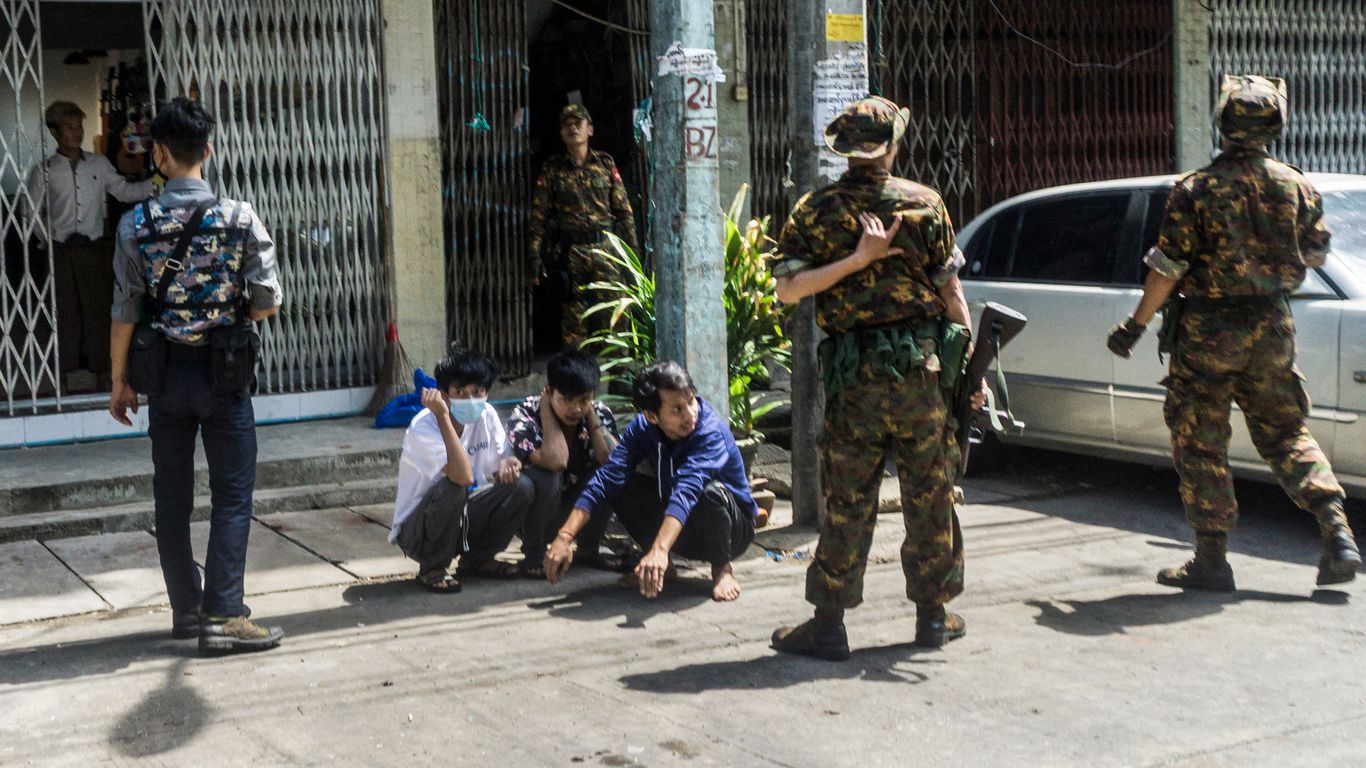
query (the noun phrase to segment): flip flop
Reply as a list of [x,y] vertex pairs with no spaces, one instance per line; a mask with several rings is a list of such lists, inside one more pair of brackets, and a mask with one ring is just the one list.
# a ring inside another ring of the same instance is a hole
[[543,563],[529,563],[525,560],[517,566],[517,572],[520,577],[525,579],[544,580],[546,575]]
[[433,579],[424,579],[419,576],[415,580],[422,589],[435,594],[452,594],[459,593],[462,588],[460,581],[454,577],[448,574],[442,574],[438,577]]

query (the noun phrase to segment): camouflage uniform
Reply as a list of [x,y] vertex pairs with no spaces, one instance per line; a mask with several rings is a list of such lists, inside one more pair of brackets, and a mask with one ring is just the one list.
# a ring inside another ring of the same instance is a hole
[[[570,295],[564,306],[562,330],[566,347],[572,347],[592,332],[581,319],[581,314],[597,302],[583,287],[593,282],[616,279],[618,275],[613,265],[593,253],[595,249],[607,247],[605,234],[612,231],[632,248],[636,249],[636,235],[633,211],[621,177],[611,156],[604,152],[590,150],[584,164],[577,164],[567,153],[550,157],[544,165],[533,192],[529,214],[531,274],[540,275],[544,269],[567,271]],[[586,109],[579,105],[567,105],[561,113],[561,119],[590,119]]]
[[1165,419],[1170,431],[1182,498],[1189,524],[1201,534],[1228,533],[1236,524],[1237,508],[1228,461],[1231,403],[1236,402],[1244,413],[1252,441],[1287,493],[1300,507],[1314,513],[1325,530],[1345,522],[1340,506],[1345,496],[1326,458],[1304,423],[1310,407],[1303,376],[1295,366],[1294,325],[1287,297],[1305,278],[1306,270],[1324,264],[1331,236],[1323,222],[1321,196],[1297,169],[1271,159],[1264,146],[1278,134],[1285,119],[1284,83],[1257,77],[1225,78],[1218,113],[1227,148],[1207,167],[1181,178],[1170,195],[1158,242],[1144,260],[1155,271],[1178,282],[1176,289],[1186,298],[1166,385]]
[[[799,199],[781,233],[773,274],[782,277],[843,259],[855,250],[863,231],[857,214],[872,211],[887,224],[899,217],[902,225],[891,247],[905,249],[847,277],[814,297],[817,324],[831,337],[822,346],[822,367],[829,372],[831,352],[844,340],[853,340],[857,362],[845,384],[828,394],[821,442],[826,509],[815,557],[807,572],[806,597],[819,611],[839,613],[862,602],[863,576],[874,530],[884,460],[890,451],[897,464],[907,533],[900,552],[909,598],[920,605],[942,605],[963,591],[963,551],[953,499],[953,478],[959,455],[938,381],[939,366],[933,352],[939,321],[947,309],[936,291],[953,277],[963,262],[946,208],[936,191],[868,165],[852,167],[839,181]],[[827,129],[827,141],[836,152],[847,157],[883,156],[888,134],[896,141],[904,130],[907,113],[884,99],[870,98],[856,103]],[[881,346],[896,345],[914,344],[911,364]]]

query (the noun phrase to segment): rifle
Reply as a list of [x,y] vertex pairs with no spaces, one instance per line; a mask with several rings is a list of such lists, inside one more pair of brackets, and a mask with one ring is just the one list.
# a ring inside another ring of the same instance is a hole
[[[984,411],[988,424],[999,433],[1006,430],[1001,417],[1016,433],[1024,428],[1024,424],[1015,419],[1009,408],[1009,398],[1003,369],[998,360],[1000,350],[1024,329],[1028,319],[1017,311],[993,302],[988,302],[985,306],[978,324],[978,341],[954,393],[953,412],[958,418],[956,437],[961,450],[961,460],[957,475],[960,479],[965,472],[972,443],[981,441],[985,429],[976,422],[979,414],[971,405],[971,398],[990,367],[996,362],[996,383],[994,397],[992,388],[986,388],[987,402]],[[999,398],[1000,410],[995,404]]]

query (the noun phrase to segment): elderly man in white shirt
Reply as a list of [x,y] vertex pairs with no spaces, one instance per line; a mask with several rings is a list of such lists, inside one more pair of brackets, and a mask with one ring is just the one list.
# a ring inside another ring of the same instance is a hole
[[120,175],[106,157],[83,151],[85,113],[74,103],[57,100],[46,109],[45,121],[58,146],[55,152],[28,174],[27,185],[31,198],[40,200],[46,174],[48,195],[45,204],[54,249],[53,258],[59,349],[59,367],[67,390],[90,388],[96,381],[78,387],[70,375],[83,367],[95,375],[101,388],[108,389],[110,366],[110,306],[113,294],[113,243],[105,237],[105,194],[124,202],[138,202],[152,195],[152,181],[129,182]]

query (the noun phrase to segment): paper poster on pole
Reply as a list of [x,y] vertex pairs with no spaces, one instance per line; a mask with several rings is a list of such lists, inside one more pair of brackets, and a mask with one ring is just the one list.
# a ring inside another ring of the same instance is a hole
[[848,14],[828,13],[826,19],[826,39],[833,42],[854,43],[865,43],[864,17],[862,14]]
[[845,161],[825,147],[824,134],[826,127],[850,104],[868,95],[868,70],[866,46],[860,43],[849,46],[844,52],[817,62],[815,67],[813,89],[814,93],[813,140],[820,149],[818,156],[818,176],[827,182],[836,179],[846,167]]

